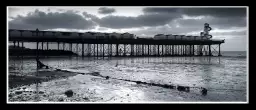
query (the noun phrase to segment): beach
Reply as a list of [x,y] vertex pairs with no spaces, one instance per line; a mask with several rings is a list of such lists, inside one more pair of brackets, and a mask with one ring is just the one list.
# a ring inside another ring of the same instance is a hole
[[[237,102],[246,101],[246,84],[247,70],[246,57],[159,57],[161,58],[153,57],[125,58],[89,58],[74,57],[70,58],[43,58],[39,60],[45,64],[53,68],[63,70],[61,71],[57,71],[53,69],[48,69],[37,70],[35,64],[36,64],[34,59],[9,59],[9,84],[14,81],[11,77],[19,75],[24,76],[36,76],[37,81],[29,81],[24,78],[23,85],[13,86],[14,84],[8,89],[10,97],[7,99],[11,102],[78,102],[172,102],[176,101],[185,102],[201,102],[213,102],[217,101],[219,102],[230,101]],[[185,86],[190,88],[190,91],[181,91],[176,88],[166,88],[160,85],[166,85]],[[202,95],[200,88],[207,88],[207,95]],[[72,96],[68,96],[65,92],[72,91]],[[144,83],[137,83],[133,81],[146,82]],[[96,72],[98,75],[91,74]],[[21,91],[17,95],[17,91]],[[110,78],[105,78],[107,76]]]

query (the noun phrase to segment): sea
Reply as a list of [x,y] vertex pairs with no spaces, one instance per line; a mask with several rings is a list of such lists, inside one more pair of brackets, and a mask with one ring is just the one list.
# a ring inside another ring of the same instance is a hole
[[[210,101],[217,101],[221,102],[226,101],[237,102],[243,102],[247,101],[248,65],[247,55],[246,51],[223,51],[222,56],[218,57],[210,57],[206,56],[202,57],[135,57],[131,58],[127,57],[119,58],[112,57],[112,58],[93,58],[84,57],[86,58],[76,57],[59,57],[61,58],[54,57],[44,58],[40,59],[43,63],[51,67],[63,69],[67,69],[81,72],[96,71],[103,75],[108,76],[115,78],[138,81],[154,83],[179,85],[193,87],[202,87],[207,89],[208,91],[207,97],[201,96]],[[33,75],[36,70],[36,60],[29,58],[22,58],[24,59],[10,57],[8,61],[9,65],[9,74],[29,75]],[[117,66],[118,64],[118,68],[114,68]]]

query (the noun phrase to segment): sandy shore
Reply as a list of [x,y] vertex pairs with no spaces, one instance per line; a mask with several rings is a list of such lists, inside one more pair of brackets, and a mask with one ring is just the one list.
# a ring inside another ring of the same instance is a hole
[[[158,102],[181,101],[210,101],[202,97],[201,93],[193,93],[193,94],[172,89],[168,89],[160,87],[147,85],[143,84],[138,84],[134,82],[124,81],[116,79],[108,79],[90,74],[79,74],[71,72],[55,71],[40,71],[38,76],[38,78],[25,77],[23,83],[22,81],[18,82],[14,80],[16,80],[12,75],[9,79],[14,78],[9,82],[13,81],[17,83],[11,83],[12,87],[13,88],[9,88],[9,93],[8,98],[10,102],[72,102]],[[70,90],[73,93],[69,97],[65,92]],[[36,78],[39,83],[31,81],[32,79],[35,80]],[[31,80],[25,80],[26,78]],[[25,84],[23,85],[17,85],[20,84]]]

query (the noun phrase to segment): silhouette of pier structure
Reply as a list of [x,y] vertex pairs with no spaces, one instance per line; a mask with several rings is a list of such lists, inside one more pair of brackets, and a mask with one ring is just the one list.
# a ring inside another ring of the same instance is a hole
[[58,50],[63,50],[74,51],[74,46],[76,52],[81,53],[82,57],[117,57],[130,56],[130,57],[134,56],[138,57],[139,56],[154,56],[158,57],[167,56],[221,56],[221,51],[220,46],[225,40],[215,40],[211,39],[201,40],[196,40],[197,35],[194,39],[190,40],[174,39],[165,39],[143,38],[125,38],[103,37],[98,36],[94,37],[88,37],[82,33],[76,33],[76,36],[73,36],[71,32],[43,31],[35,30],[21,30],[9,29],[9,42],[13,43],[14,47],[16,46],[20,47],[24,47],[24,42],[32,42],[36,43],[36,50],[49,50],[49,43],[56,44]]

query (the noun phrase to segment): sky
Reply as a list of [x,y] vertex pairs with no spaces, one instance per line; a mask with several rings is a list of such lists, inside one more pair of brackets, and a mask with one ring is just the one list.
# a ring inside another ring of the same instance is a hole
[[157,34],[169,34],[192,35],[200,35],[204,27],[204,23],[209,23],[212,30],[210,33],[213,37],[213,39],[225,39],[225,43],[221,45],[221,51],[247,51],[247,11],[246,7],[175,7],[158,7],[150,6],[145,7],[133,6],[128,7],[120,6],[109,6],[99,7],[95,6],[55,7],[51,6],[47,7],[43,7],[35,6],[37,7],[25,6],[16,6],[14,7],[8,7],[8,25],[9,29],[33,29],[39,28],[39,30],[54,30],[59,31],[82,32],[86,32],[90,31],[97,32],[105,32],[109,33],[114,32],[122,33],[127,32],[134,34],[140,37],[152,37]]

